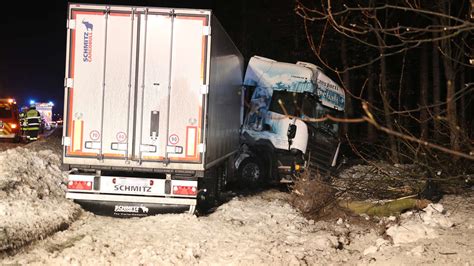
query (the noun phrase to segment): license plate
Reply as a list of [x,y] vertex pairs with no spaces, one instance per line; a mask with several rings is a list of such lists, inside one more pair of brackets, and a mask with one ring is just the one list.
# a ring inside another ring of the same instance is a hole
[[131,185],[142,186],[146,186],[149,182],[149,180],[148,179],[134,178],[120,178],[119,176],[116,180],[116,184],[123,185]]
[[162,195],[164,192],[164,180],[143,178],[118,177],[102,176],[100,183],[100,189],[102,193],[127,194],[150,195]]
[[135,193],[133,192],[139,193],[143,193],[147,194],[152,192],[151,189],[150,183],[147,179],[131,178],[118,178],[116,179],[116,183],[114,186],[114,191],[116,192],[129,193],[127,192]]

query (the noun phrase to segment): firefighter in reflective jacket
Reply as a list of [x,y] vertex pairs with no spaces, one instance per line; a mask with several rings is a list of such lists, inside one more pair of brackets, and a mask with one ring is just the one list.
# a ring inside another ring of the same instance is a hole
[[25,137],[25,128],[27,127],[27,123],[26,116],[28,109],[27,107],[22,107],[21,109],[21,113],[19,115],[20,126],[21,136],[24,137]]
[[23,129],[24,133],[26,136],[27,140],[37,140],[38,138],[39,133],[41,124],[41,117],[40,113],[36,110],[36,106],[35,105],[31,105],[29,109],[24,116]]

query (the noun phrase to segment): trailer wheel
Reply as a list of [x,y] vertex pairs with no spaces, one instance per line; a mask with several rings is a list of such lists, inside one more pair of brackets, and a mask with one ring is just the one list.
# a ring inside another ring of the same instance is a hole
[[260,161],[251,157],[246,159],[240,164],[238,174],[239,179],[239,183],[243,186],[254,188],[261,186],[263,182],[264,170]]

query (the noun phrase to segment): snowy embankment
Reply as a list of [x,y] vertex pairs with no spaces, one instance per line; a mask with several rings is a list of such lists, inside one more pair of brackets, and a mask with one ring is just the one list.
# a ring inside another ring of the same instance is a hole
[[80,209],[77,205],[65,199],[65,187],[62,183],[64,179],[63,174],[59,168],[60,164],[60,158],[50,150],[44,150],[36,152],[26,148],[17,147],[0,153],[0,252],[18,247],[34,240],[42,238],[50,234],[68,227],[79,213]]
[[[337,216],[325,221],[315,221],[304,218],[289,202],[289,193],[271,190],[251,196],[238,196],[218,207],[215,212],[207,216],[198,217],[185,214],[167,214],[141,218],[122,219],[98,216],[81,211],[80,207],[65,198],[64,173],[59,169],[60,159],[57,152],[45,149],[59,147],[60,138],[56,138],[0,152],[0,264],[94,265],[121,264],[137,265],[144,264],[169,265],[210,265],[270,265],[363,264],[375,263],[380,264],[463,264],[471,262],[474,249],[474,194],[462,196],[447,196],[438,204],[431,205],[421,211],[406,212],[399,217],[382,218],[378,220],[373,218]],[[43,239],[24,249],[17,248],[36,239]],[[16,252],[2,252],[10,249]]]
[[[21,253],[3,260],[5,264],[71,265],[237,265],[294,265],[357,264],[365,265],[374,262],[381,264],[411,265],[427,263],[444,264],[462,264],[470,261],[469,255],[473,247],[471,240],[473,236],[471,217],[473,204],[464,205],[466,211],[453,216],[456,226],[450,226],[447,215],[433,209],[405,214],[400,220],[393,218],[382,220],[378,227],[371,223],[365,224],[349,222],[343,218],[329,221],[314,221],[306,219],[287,203],[288,194],[274,190],[270,190],[253,196],[236,197],[220,207],[213,213],[207,216],[199,217],[183,214],[166,214],[142,218],[121,219],[98,216],[86,212],[65,231],[57,233]],[[449,199],[451,207],[459,204],[461,199]],[[431,207],[440,209],[440,204]],[[388,230],[379,231],[381,227]]]
[[86,213],[66,231],[60,232],[47,239],[33,250],[4,260],[4,263],[64,265],[76,264],[91,265],[114,265],[118,264],[143,265],[266,265],[270,264],[283,265],[297,265],[301,262],[306,261],[311,264],[333,260],[332,255],[336,255],[339,239],[336,233],[315,226],[315,222],[304,218],[284,200],[285,194],[277,191],[268,191],[256,196],[238,197],[221,206],[213,213],[208,216],[198,217],[185,214],[166,214],[143,218],[121,219],[97,216]]

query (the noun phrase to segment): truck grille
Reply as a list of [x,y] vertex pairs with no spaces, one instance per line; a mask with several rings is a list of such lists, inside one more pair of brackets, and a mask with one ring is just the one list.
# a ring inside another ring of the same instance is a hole
[[333,159],[335,153],[337,148],[337,144],[333,143],[323,140],[314,138],[310,138],[308,144],[307,153],[309,157],[308,165],[308,169],[311,176],[315,176],[319,173],[323,177],[331,174],[332,167],[331,166]]

